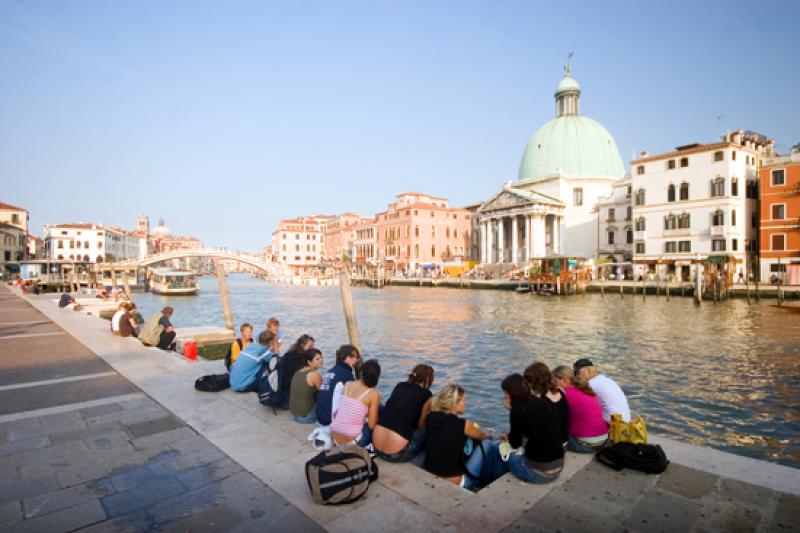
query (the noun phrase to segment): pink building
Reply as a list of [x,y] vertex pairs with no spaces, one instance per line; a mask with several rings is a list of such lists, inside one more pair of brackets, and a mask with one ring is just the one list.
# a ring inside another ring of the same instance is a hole
[[339,215],[328,222],[324,238],[324,256],[326,260],[331,263],[338,263],[342,258],[344,254],[353,259],[353,243],[355,239],[355,233],[354,228],[364,221],[368,222],[373,219],[363,217],[357,213],[347,212]]
[[376,259],[392,269],[414,271],[422,266],[431,265],[438,266],[447,261],[469,258],[471,250],[471,221],[472,215],[469,210],[458,208],[450,208],[448,199],[411,192],[397,195],[396,201],[388,206],[387,210],[376,215],[375,230]]

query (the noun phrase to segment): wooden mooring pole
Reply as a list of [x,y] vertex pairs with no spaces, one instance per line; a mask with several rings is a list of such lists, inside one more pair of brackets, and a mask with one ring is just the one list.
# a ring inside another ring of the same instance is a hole
[[128,301],[132,301],[131,290],[129,285],[128,274],[127,270],[123,270],[121,275],[125,297]]
[[670,299],[670,294],[669,279],[667,279],[665,283],[665,287],[666,301],[669,301]]
[[340,292],[347,330],[350,343],[362,352],[359,332],[356,315],[353,302],[350,275],[350,263],[344,263],[340,269]]
[[229,299],[226,276],[223,265],[219,260],[215,260],[216,275],[218,280],[225,321],[227,329],[234,330],[234,323]]
[[702,294],[701,292],[702,280],[700,273],[700,266],[699,255],[695,267],[695,284],[694,303],[699,306],[701,302]]

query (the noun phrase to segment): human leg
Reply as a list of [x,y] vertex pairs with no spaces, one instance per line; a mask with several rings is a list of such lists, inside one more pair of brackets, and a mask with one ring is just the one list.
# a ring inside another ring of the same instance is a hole
[[164,331],[160,334],[158,345],[157,346],[159,349],[166,350],[172,349],[174,340],[176,335],[177,334],[173,331],[170,332]]
[[598,445],[592,446],[582,441],[578,438],[571,436],[569,438],[567,449],[570,451],[577,453],[594,453],[598,451],[602,448],[605,443],[605,441],[600,442]]
[[293,415],[293,421],[303,424],[310,424],[316,422],[316,413],[313,408],[307,415],[301,416]]

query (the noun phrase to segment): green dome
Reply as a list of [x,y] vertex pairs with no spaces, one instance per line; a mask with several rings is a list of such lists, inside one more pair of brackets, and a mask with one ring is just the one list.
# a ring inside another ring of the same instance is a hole
[[580,92],[580,87],[577,81],[573,77],[566,76],[560,81],[557,87],[556,94],[568,91],[576,91]]
[[[551,120],[539,129],[530,140],[523,155],[519,173],[519,181],[539,181],[559,174],[572,177],[600,177],[618,179],[624,176],[624,165],[615,142],[608,130],[591,118],[579,115],[564,115]],[[564,78],[563,82],[572,78]]]

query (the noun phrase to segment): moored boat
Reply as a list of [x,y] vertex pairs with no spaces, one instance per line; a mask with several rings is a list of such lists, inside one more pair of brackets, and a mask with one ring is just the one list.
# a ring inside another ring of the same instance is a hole
[[169,295],[192,295],[196,294],[198,290],[194,272],[168,269],[154,269],[149,282],[149,287],[150,291],[156,294]]

